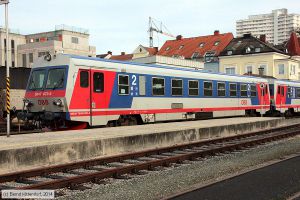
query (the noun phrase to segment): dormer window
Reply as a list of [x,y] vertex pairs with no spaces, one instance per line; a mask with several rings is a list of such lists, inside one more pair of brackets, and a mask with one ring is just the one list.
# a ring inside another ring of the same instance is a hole
[[259,47],[257,48],[255,48],[255,52],[261,52],[261,48]]
[[232,50],[228,50],[227,53],[227,55],[232,55],[233,51]]
[[200,49],[201,48],[206,44],[203,42],[201,42],[199,45]]
[[251,52],[251,48],[249,47],[248,46],[245,50],[246,53],[250,53]]
[[199,56],[199,52],[194,52],[191,57],[193,59],[200,57]]
[[184,46],[185,45],[180,45],[179,48],[179,50],[183,48]]
[[216,41],[214,44],[214,46],[218,46],[220,42],[221,41]]
[[171,49],[171,47],[167,47],[165,50],[167,51]]

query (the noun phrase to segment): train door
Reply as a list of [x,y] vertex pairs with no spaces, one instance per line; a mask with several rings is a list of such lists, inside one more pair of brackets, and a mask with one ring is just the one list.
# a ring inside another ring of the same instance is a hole
[[278,110],[278,106],[280,109],[279,109],[282,114],[283,110],[284,112],[283,107],[285,103],[285,86],[283,85],[278,85],[276,99],[276,106]]
[[80,81],[79,82],[79,86],[75,85],[76,90],[74,90],[74,94],[73,95],[74,99],[71,106],[77,109],[80,109],[81,113],[81,120],[84,121],[89,122],[87,123],[91,124],[91,86],[90,69],[79,69],[79,77]]
[[91,75],[91,124],[95,126],[97,125],[101,125],[106,124],[106,117],[105,113],[106,112],[101,109],[105,108],[106,100],[104,90],[104,75],[103,71],[96,70],[92,70],[90,71]]

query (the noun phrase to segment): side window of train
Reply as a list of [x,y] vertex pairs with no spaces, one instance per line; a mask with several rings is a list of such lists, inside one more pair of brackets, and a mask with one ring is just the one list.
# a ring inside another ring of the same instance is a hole
[[165,95],[165,79],[163,78],[152,78],[152,95],[155,96],[161,96]]
[[257,95],[256,85],[254,84],[252,84],[251,87],[251,97],[256,97]]
[[119,74],[118,77],[118,91],[119,95],[129,95],[129,76],[127,75],[123,75]]
[[292,96],[292,88],[290,87],[288,87],[288,91],[287,92],[288,98],[291,98]]
[[199,82],[196,80],[190,80],[188,81],[189,87],[189,96],[198,96],[199,94]]
[[218,83],[217,86],[217,93],[219,97],[223,97],[226,96],[226,92],[225,83]]
[[87,71],[81,71],[80,74],[80,87],[85,88],[89,87],[89,72]]
[[247,97],[248,96],[247,93],[247,84],[240,84],[240,96],[243,97]]
[[204,96],[210,97],[211,95],[212,97],[213,91],[213,86],[211,81],[207,82],[209,81],[204,81],[203,85],[204,84],[203,90],[204,88]]
[[104,75],[103,73],[95,72],[93,75],[93,87],[94,85],[93,91],[96,93],[103,93],[104,91]]
[[230,97],[236,97],[237,95],[237,84],[233,83],[231,83],[229,84],[230,88],[229,86],[230,92]]
[[300,98],[300,88],[297,88],[296,91],[296,97],[299,98]]
[[172,96],[182,96],[183,94],[183,80],[181,79],[172,79],[171,83],[172,89]]

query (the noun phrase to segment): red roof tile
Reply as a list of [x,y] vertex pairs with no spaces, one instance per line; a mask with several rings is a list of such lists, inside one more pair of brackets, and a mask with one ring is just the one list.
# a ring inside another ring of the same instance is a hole
[[[220,34],[217,32],[213,35],[203,36],[188,38],[184,38],[177,40],[170,40],[166,41],[157,54],[158,55],[167,56],[171,56],[175,55],[182,56],[185,58],[191,58],[194,52],[198,52],[199,53],[201,57],[203,57],[207,51],[215,51],[215,56],[218,56],[223,49],[228,45],[233,38],[233,34],[232,33],[228,33]],[[198,46],[202,43],[204,43],[203,47]],[[215,46],[215,44],[218,40],[219,44]],[[183,45],[182,49],[179,47]]]
[[291,36],[288,42],[287,47],[289,54],[293,56],[297,55],[300,56],[300,38],[297,38],[297,36],[295,32],[292,32]]
[[131,60],[133,56],[133,54],[126,54],[122,55],[113,55],[108,59],[115,60],[124,61]]
[[153,48],[149,47],[145,47],[149,53],[149,57],[150,56],[156,55],[158,51],[158,47],[151,47]]

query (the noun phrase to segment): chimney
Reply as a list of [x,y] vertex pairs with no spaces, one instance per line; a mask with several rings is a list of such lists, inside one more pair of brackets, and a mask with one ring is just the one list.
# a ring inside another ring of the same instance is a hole
[[176,35],[176,40],[181,40],[182,39],[182,35],[178,35],[177,37]]
[[219,30],[215,30],[214,33],[215,36],[218,36],[220,34]]
[[112,51],[108,51],[107,54],[112,55]]
[[265,43],[266,43],[266,35],[264,33],[262,36],[261,34],[259,38],[260,40],[261,41]]
[[125,52],[121,52],[121,55],[125,55]]

